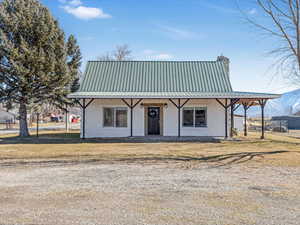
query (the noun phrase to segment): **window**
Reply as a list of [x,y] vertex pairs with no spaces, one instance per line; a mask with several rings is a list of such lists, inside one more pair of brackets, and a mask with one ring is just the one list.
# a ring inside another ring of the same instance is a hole
[[116,127],[127,127],[127,109],[116,109]]
[[103,113],[103,126],[106,127],[127,127],[127,108],[104,108]]
[[183,126],[188,127],[193,127],[194,125],[194,108],[184,108],[183,111]]
[[104,124],[103,122],[104,127],[113,127],[114,125],[114,109],[112,108],[104,108]]
[[206,109],[204,108],[195,108],[195,127],[205,127],[206,125]]
[[207,125],[207,109],[202,107],[187,107],[183,108],[183,126],[186,127],[206,127]]

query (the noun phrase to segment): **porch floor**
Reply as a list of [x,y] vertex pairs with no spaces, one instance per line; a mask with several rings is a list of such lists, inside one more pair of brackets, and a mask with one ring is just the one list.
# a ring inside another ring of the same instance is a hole
[[[185,137],[169,136],[150,135],[148,136],[142,136],[124,137],[120,137],[114,138],[110,137],[104,138],[92,138],[90,139],[95,139],[100,141],[102,142],[113,143],[117,142],[128,143],[148,143],[169,142],[219,142],[225,138],[221,137],[214,137],[204,136],[200,137],[194,136],[183,136]],[[89,137],[88,140],[90,140]]]

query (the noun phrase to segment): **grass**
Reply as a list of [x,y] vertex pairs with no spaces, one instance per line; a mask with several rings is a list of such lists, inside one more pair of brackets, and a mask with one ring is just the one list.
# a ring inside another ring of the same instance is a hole
[[[65,123],[63,122],[46,122],[46,123],[44,122],[40,122],[39,125],[39,127],[43,127],[58,126],[65,125]],[[11,124],[10,129],[17,129],[19,128],[19,124],[17,123],[13,124]],[[37,125],[36,122],[34,122],[30,124],[27,126],[30,128],[36,128]],[[0,124],[0,129],[6,129],[6,124]]]
[[94,162],[155,163],[164,163],[168,162],[183,163],[185,167],[191,167],[206,163],[216,166],[223,166],[243,163],[268,166],[300,166],[300,139],[293,137],[282,136],[274,134],[267,134],[267,140],[260,140],[259,133],[254,133],[250,132],[248,138],[240,137],[235,141],[225,141],[205,143],[201,142],[165,142],[139,143],[127,141],[123,139],[106,140],[102,139],[96,139],[80,140],[78,132],[65,134],[63,131],[44,131],[39,138],[34,137],[20,138],[13,135],[8,135],[0,136],[0,164],[9,162],[20,163],[48,162],[67,163],[75,163],[82,162],[89,163]]

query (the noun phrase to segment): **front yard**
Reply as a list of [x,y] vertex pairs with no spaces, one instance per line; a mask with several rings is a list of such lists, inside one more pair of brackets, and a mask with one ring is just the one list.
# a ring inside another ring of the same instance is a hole
[[297,138],[268,134],[266,140],[260,140],[259,133],[250,133],[248,138],[238,137],[236,141],[196,142],[165,142],[149,141],[145,142],[140,139],[93,139],[81,140],[78,133],[70,133],[66,134],[61,131],[43,132],[38,139],[34,136],[27,138],[19,138],[13,135],[0,136],[0,164],[22,162],[26,163],[35,162],[67,162],[72,163],[95,162],[114,162],[159,163],[168,162],[200,165],[204,163],[215,166],[244,163],[253,163],[263,166],[300,166],[300,139]]
[[279,224],[298,224],[300,217],[300,139],[272,134],[267,134],[267,140],[261,141],[258,134],[252,132],[248,138],[238,137],[239,141],[201,142],[150,142],[144,143],[138,140],[80,140],[77,133],[66,134],[59,132],[51,133],[43,133],[39,139],[35,137],[20,139],[11,135],[1,136],[0,142],[0,224],[119,224],[151,224],[155,225],[176,224]]

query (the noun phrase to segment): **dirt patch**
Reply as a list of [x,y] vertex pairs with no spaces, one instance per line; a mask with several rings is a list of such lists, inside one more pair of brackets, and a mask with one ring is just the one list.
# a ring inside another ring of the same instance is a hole
[[55,164],[44,166],[33,165],[22,167],[5,167],[0,169],[0,224],[92,224],[149,224],[153,225],[180,224],[264,224],[268,225],[273,224],[298,224],[300,217],[300,171],[298,167],[272,167],[258,168],[241,164],[229,167],[220,167],[212,168],[206,164],[195,168],[182,168],[172,164],[150,164],[140,165],[135,163],[127,164],[122,163],[108,164],[94,163],[90,164],[60,165]]

